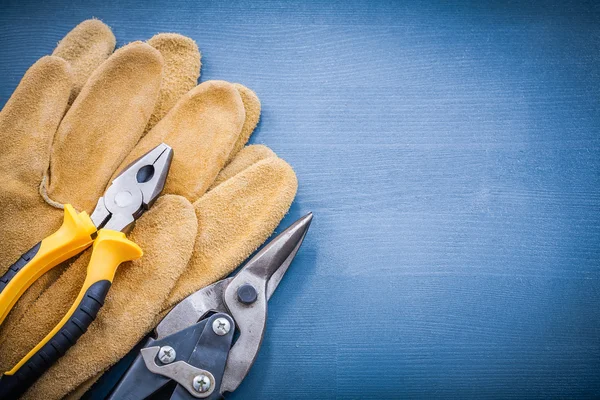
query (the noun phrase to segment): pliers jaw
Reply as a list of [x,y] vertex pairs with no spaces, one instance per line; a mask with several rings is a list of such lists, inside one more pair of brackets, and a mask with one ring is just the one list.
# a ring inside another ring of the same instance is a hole
[[[149,339],[132,365],[111,394],[110,399],[143,399],[155,392],[171,380],[179,383],[171,399],[196,398],[221,398],[224,393],[236,390],[251,368],[257,356],[264,334],[267,312],[267,303],[296,254],[308,230],[312,217],[310,213],[297,221],[274,239],[258,253],[234,276],[217,282],[190,295],[171,310],[155,329],[155,336]],[[209,389],[203,392],[194,389],[193,379],[205,379],[197,376],[204,376]],[[173,350],[176,355],[172,360],[161,359],[159,351],[165,347]],[[227,320],[227,327],[223,330],[217,320]],[[239,332],[237,340],[233,342],[234,331]]]
[[92,221],[98,229],[102,228],[126,232],[131,229],[135,220],[141,216],[155,201],[164,187],[166,179],[173,156],[173,151],[171,147],[162,143],[126,167],[113,181],[102,197],[98,201],[95,209],[91,216]]

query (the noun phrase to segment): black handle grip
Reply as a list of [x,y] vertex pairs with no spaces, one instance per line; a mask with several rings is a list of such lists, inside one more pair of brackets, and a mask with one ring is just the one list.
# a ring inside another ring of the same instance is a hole
[[4,375],[0,380],[0,399],[17,399],[55,362],[86,332],[89,326],[95,319],[99,310],[103,306],[106,295],[112,283],[107,280],[102,280],[91,285],[86,292],[74,313],[58,332],[36,353],[19,368],[14,375]]
[[41,241],[34,246],[22,255],[15,263],[11,265],[7,271],[0,279],[0,294],[8,284],[17,274],[37,253],[41,245]]

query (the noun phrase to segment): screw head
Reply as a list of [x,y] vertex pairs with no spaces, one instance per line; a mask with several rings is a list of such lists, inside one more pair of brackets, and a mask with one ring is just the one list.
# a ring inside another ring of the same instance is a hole
[[194,390],[195,390],[200,393],[204,393],[210,390],[211,384],[211,382],[208,376],[204,374],[200,374],[200,375],[195,376],[192,383]]
[[250,284],[246,283],[238,287],[237,292],[237,297],[240,302],[244,304],[249,305],[253,303],[257,300],[257,296],[258,294],[256,289]]
[[222,336],[226,334],[230,331],[231,327],[231,325],[228,319],[224,318],[221,317],[214,320],[212,326],[214,333],[220,336]]
[[168,364],[174,361],[176,357],[176,353],[175,349],[170,346],[162,346],[159,350],[158,357],[161,362],[165,364]]

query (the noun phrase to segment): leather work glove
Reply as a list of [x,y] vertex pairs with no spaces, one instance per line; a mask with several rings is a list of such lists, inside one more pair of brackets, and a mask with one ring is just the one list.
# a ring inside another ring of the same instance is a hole
[[[156,325],[161,315],[187,295],[227,275],[268,238],[287,211],[296,193],[297,181],[291,167],[263,145],[243,147],[259,120],[260,102],[245,86],[212,80],[193,88],[199,75],[200,56],[193,40],[175,34],[157,35],[147,43],[134,42],[110,54],[115,41],[109,28],[98,21],[85,21],[64,38],[51,57],[45,57],[32,66],[0,115],[0,139],[5,149],[0,158],[0,238],[10,244],[0,261],[1,273],[22,253],[61,224],[62,212],[49,204],[72,203],[76,209],[90,211],[117,170],[162,141],[172,146],[175,154],[165,189],[153,208],[140,218],[130,236],[144,251],[144,257],[120,266],[100,314],[80,340],[30,388],[23,398],[57,399],[70,394],[77,398],[101,373],[121,358]],[[0,366],[7,371],[51,330],[71,306],[83,282],[90,253],[89,249],[69,266],[53,270],[32,286],[4,322],[0,336]],[[81,83],[78,96],[71,89],[77,80]]]

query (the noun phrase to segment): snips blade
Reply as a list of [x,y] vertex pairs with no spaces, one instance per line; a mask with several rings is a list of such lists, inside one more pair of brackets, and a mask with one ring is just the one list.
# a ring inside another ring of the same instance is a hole
[[[146,342],[144,348],[154,346],[157,342],[181,333],[206,321],[205,317],[211,312],[226,313],[232,317],[239,331],[239,337],[229,352],[219,391],[221,395],[235,390],[247,374],[255,360],[263,337],[266,320],[267,303],[295,256],[308,230],[312,217],[310,213],[297,221],[271,241],[259,252],[235,275],[217,282],[190,295],[173,308],[155,328],[155,335]],[[167,378],[153,374],[147,369],[140,354],[134,362],[111,395],[110,399],[141,399],[154,392],[168,382]],[[256,296],[248,297],[247,286],[252,286]],[[243,285],[246,289],[239,290]]]
[[278,285],[302,243],[312,220],[311,212],[294,223],[275,238],[250,260],[230,282],[225,289],[223,298],[226,305],[235,321],[240,332],[239,338],[230,350],[220,390],[221,394],[235,391],[249,371],[257,356],[263,338],[266,321],[268,300]]
[[125,168],[113,181],[102,197],[99,199],[91,218],[98,229],[103,228],[120,231],[127,231],[133,224],[155,201],[164,187],[173,156],[173,149],[165,143],[161,143]]
[[[233,280],[246,275],[246,270],[251,268],[250,272],[255,274],[258,267],[253,267],[259,262],[268,266],[265,274],[260,274],[267,285],[266,295],[268,300],[274,292],[300,247],[312,220],[312,213],[309,213],[294,223],[266,245],[263,249],[247,262],[243,268],[235,275],[217,282],[190,295],[175,306],[155,328],[156,338],[160,339],[184,329],[197,322],[210,311],[219,312],[227,312],[228,308],[224,301],[224,292]],[[267,263],[267,259],[272,260]]]

